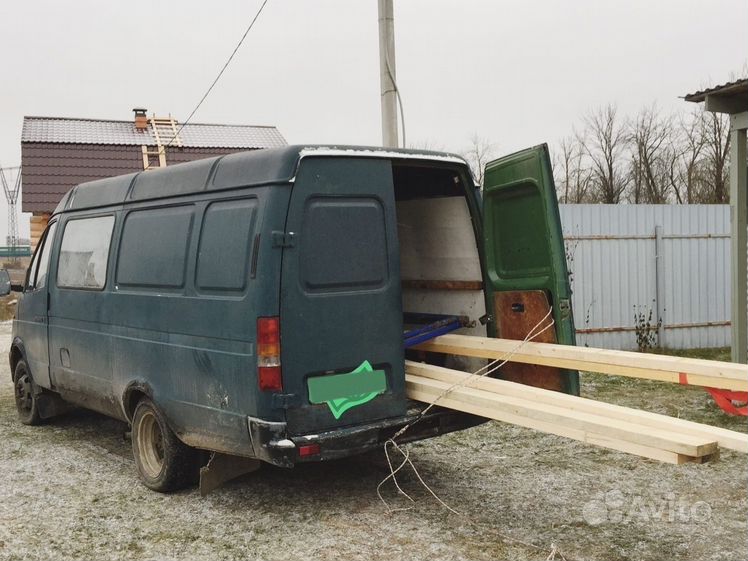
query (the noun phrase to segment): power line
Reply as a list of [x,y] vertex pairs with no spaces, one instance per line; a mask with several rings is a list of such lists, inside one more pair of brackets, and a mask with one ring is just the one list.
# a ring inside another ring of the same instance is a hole
[[164,150],[170,146],[174,142],[181,132],[185,125],[189,123],[191,119],[209,95],[231,62],[241,46],[260,15],[267,4],[268,0],[263,0],[262,4],[251,21],[238,43],[205,93],[184,122],[180,126],[176,133],[170,141],[164,148]]

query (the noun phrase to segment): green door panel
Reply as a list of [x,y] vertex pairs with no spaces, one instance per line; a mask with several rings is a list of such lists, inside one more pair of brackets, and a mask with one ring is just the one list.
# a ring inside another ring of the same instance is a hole
[[[553,308],[556,340],[562,344],[575,345],[575,333],[570,301],[571,293],[568,277],[561,225],[548,147],[544,144],[490,162],[485,168],[483,196],[483,240],[488,281],[487,302],[494,302],[495,293],[506,291],[528,291],[541,290],[546,293]],[[567,374],[568,383],[564,391],[578,394],[578,374],[574,372]],[[491,335],[496,335],[496,321],[488,328]]]

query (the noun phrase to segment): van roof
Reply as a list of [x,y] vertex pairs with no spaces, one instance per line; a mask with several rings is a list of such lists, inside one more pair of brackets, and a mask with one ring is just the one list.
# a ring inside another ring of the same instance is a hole
[[454,154],[421,150],[357,146],[293,145],[279,148],[246,151],[170,166],[165,168],[107,178],[80,184],[69,191],[61,200],[53,214],[75,210],[108,206],[138,201],[184,195],[206,191],[216,191],[242,187],[289,183],[293,182],[300,160],[305,157],[366,157],[449,162],[467,166],[463,158]]

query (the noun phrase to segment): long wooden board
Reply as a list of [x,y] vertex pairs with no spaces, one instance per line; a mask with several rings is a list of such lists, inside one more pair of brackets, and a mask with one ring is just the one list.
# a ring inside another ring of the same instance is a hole
[[[460,387],[449,393],[449,397],[453,402],[480,407],[493,413],[490,418],[498,420],[506,420],[505,414],[514,417],[520,416],[530,420],[539,421],[545,425],[554,425],[597,435],[604,435],[612,439],[692,457],[711,455],[717,451],[717,443],[711,439],[647,427],[599,415],[569,410],[565,408],[547,404],[540,404],[524,399],[500,395],[483,390]],[[426,395],[435,398],[453,385],[432,379],[411,375],[406,375],[406,391],[410,394],[422,397]]]
[[[438,400],[439,405],[445,407],[481,416],[487,418],[501,421],[595,445],[668,463],[681,464],[688,462],[700,462],[710,457],[693,457],[642,445],[614,439],[608,436],[589,431],[571,428],[562,424],[545,422],[504,411],[498,411],[471,403],[463,402],[453,399],[451,395]],[[429,403],[439,396],[437,392],[407,387],[407,394],[412,399]]]
[[[748,434],[738,432],[649,412],[533,387],[513,382],[485,377],[472,377],[466,386],[492,392],[497,394],[527,399],[538,404],[548,404],[566,408],[569,412],[578,411],[596,414],[649,427],[698,436],[716,441],[720,447],[741,452],[748,453]],[[459,383],[467,377],[467,373],[457,371],[437,366],[410,361],[406,361],[406,373],[451,384]]]
[[517,349],[511,356],[511,361],[608,374],[741,391],[748,391],[748,366],[732,363],[622,351],[532,342],[526,342],[517,350],[519,341],[514,340],[446,334],[413,348],[420,350],[492,359],[500,359]]

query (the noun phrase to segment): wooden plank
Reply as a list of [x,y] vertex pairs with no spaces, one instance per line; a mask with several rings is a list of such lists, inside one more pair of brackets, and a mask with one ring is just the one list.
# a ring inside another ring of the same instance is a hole
[[[568,410],[564,408],[546,404],[537,404],[528,400],[495,394],[482,390],[461,387],[450,392],[449,397],[455,401],[479,406],[495,413],[490,417],[500,421],[503,412],[561,426],[606,436],[613,439],[690,456],[703,456],[717,452],[717,442],[701,437],[657,429],[588,413]],[[406,390],[410,396],[413,391],[420,395],[429,394],[434,398],[444,392],[451,384],[412,375],[406,375]]]
[[403,279],[401,282],[402,287],[408,289],[444,290],[478,291],[483,289],[483,281],[449,280],[422,280],[412,279],[414,280]]
[[[545,403],[579,411],[602,415],[621,420],[676,432],[695,435],[715,440],[720,447],[748,454],[748,434],[640,410],[528,386],[508,381],[485,377],[473,377],[467,386],[503,395],[526,398],[537,403]],[[429,378],[452,384],[460,382],[469,374],[462,372],[437,366],[410,361],[406,361],[406,373]]]
[[[618,440],[593,432],[576,429],[555,423],[545,422],[504,411],[497,411],[471,403],[460,402],[449,397],[439,399],[439,404],[442,406],[492,419],[517,425],[583,442],[664,462],[675,464],[680,464],[690,461],[697,461],[695,458],[660,449]],[[415,389],[408,389],[408,396],[412,399],[429,403],[436,397],[436,393]]]
[[[522,339],[536,326],[550,326],[552,321],[549,316],[550,306],[546,292],[542,290],[529,290],[525,291],[499,291],[494,294],[493,310],[498,337],[505,339]],[[502,376],[508,380],[532,386],[560,391],[564,389],[567,375],[561,372],[558,368],[518,362],[512,362],[505,365],[502,370]],[[534,342],[558,343],[555,330],[547,329],[539,332]]]
[[[511,361],[552,366],[569,369],[632,377],[741,391],[748,391],[748,365],[688,358],[543,343],[530,342],[524,343],[511,357]],[[414,347],[420,350],[492,359],[503,358],[516,349],[519,342],[515,340],[448,334]]]
[[149,154],[148,149],[146,145],[142,145],[141,148],[142,153],[143,169],[146,170],[149,168]]

